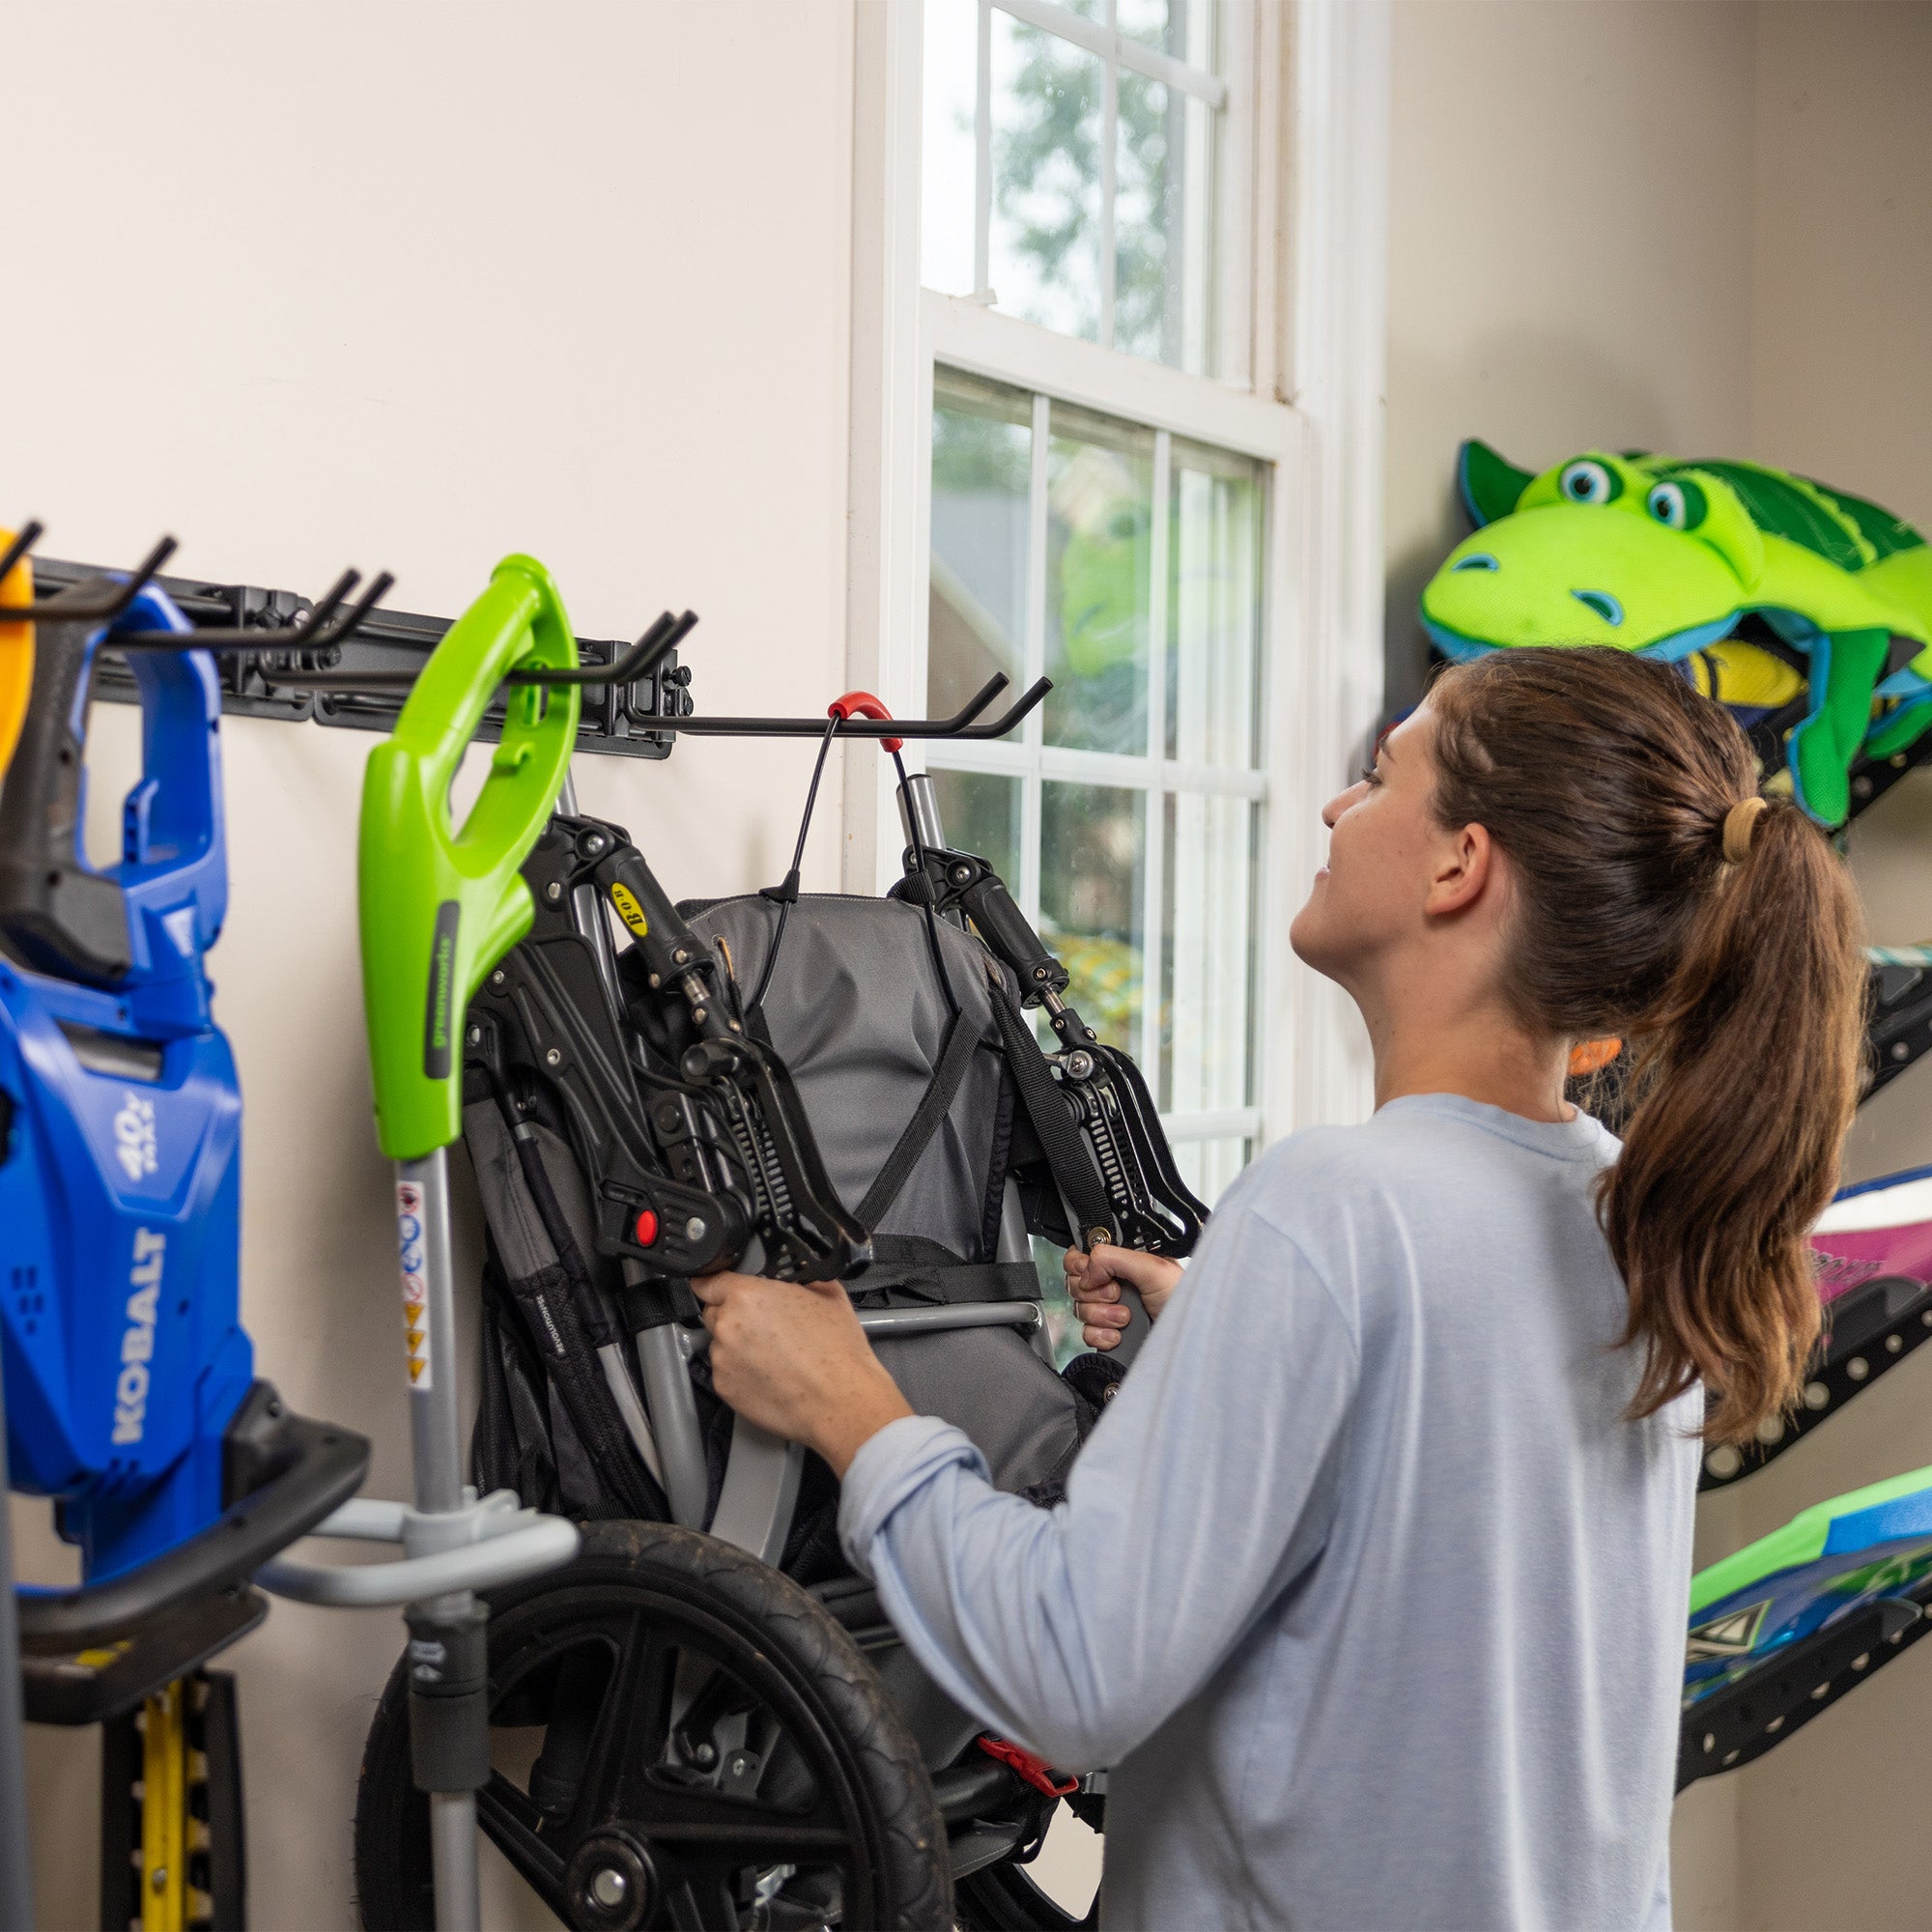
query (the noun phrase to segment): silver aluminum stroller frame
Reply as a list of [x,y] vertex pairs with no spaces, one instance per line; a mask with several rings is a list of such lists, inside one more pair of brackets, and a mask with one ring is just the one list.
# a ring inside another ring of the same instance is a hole
[[[570,1568],[496,1598],[491,1625],[493,1724],[544,1728],[544,1746],[520,1785],[504,1776],[478,1796],[484,1829],[567,1923],[603,1926],[798,1924],[1072,1924],[1024,1871],[1059,1802],[1101,1824],[1105,1775],[1070,1781],[979,1726],[926,1677],[837,1550],[831,1473],[716,1403],[689,1289],[643,1264],[672,1205],[665,1179],[611,1181],[583,1071],[598,1055],[691,1070],[690,1026],[666,1032],[640,927],[668,918],[723,967],[706,985],[755,981],[744,1025],[784,1053],[827,1166],[876,1255],[848,1279],[862,1323],[916,1406],[955,1420],[980,1441],[1000,1486],[1051,1501],[1131,1348],[1055,1374],[1027,1231],[1187,1252],[1207,1212],[1179,1180],[1132,1063],[1101,1045],[1064,999],[1067,980],[981,861],[945,846],[927,781],[901,778],[908,874],[890,900],[800,897],[795,881],[747,898],[675,909],[603,890],[639,943],[617,956],[583,855],[620,831],[563,812],[526,868],[544,919],[469,1014],[466,1130],[492,1236],[475,1475],[583,1521],[584,1552]],[[370,1927],[426,1922],[428,1867],[410,1811],[398,1680],[370,1732],[357,1822],[358,1890]],[[688,1115],[665,1166],[684,1182],[719,1167]],[[1061,1045],[1047,1057],[1019,1014],[1022,985],[1045,1008]],[[735,1265],[805,1277],[752,1236]],[[616,1040],[580,1023],[597,1007],[627,1017]],[[790,921],[786,974],[771,971]]]

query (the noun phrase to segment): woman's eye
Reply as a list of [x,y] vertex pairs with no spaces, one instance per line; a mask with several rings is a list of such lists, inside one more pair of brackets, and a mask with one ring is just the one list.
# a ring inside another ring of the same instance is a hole
[[1597,505],[1609,502],[1622,491],[1620,482],[1606,465],[1584,458],[1567,465],[1558,478],[1558,493],[1568,501],[1582,504]]
[[1378,785],[1381,781],[1378,768],[1373,765],[1363,767],[1358,777],[1361,782],[1371,785]]

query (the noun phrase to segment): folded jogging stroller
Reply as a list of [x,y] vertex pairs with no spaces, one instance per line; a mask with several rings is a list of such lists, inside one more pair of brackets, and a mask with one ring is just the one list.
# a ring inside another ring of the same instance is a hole
[[[1054,1370],[1029,1236],[1188,1253],[1207,1211],[1179,1180],[1140,1075],[1065,1003],[1068,980],[982,860],[946,848],[922,781],[901,781],[910,840],[905,879],[889,899],[800,895],[796,882],[741,898],[672,906],[621,827],[560,811],[526,866],[537,922],[471,1003],[466,1026],[465,1132],[489,1229],[473,1480],[580,1520],[584,1548],[574,1565],[492,1599],[491,1725],[520,1745],[479,1794],[479,1819],[510,1862],[567,1924],[937,1926],[965,1923],[1026,1926],[1074,1923],[1025,1873],[1059,1802],[1099,1824],[1105,1778],[1065,1779],[953,1705],[906,1652],[837,1545],[835,1481],[823,1464],[736,1418],[711,1392],[689,1275],[730,1264],[800,1280],[843,1277],[874,1346],[915,1406],[956,1422],[979,1442],[1000,1487],[1051,1502],[1123,1365],[1095,1355]],[[424,1818],[410,1791],[398,1669],[367,1742],[356,1832],[358,1892],[371,1928],[426,1924],[432,1902]],[[1021,999],[1044,1008],[1059,1044],[1043,1053]],[[614,952],[605,905],[635,942]]]

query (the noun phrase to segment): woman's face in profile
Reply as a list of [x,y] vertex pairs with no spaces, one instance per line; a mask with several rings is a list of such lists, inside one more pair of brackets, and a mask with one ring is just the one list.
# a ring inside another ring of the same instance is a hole
[[1444,836],[1431,807],[1436,774],[1433,753],[1435,720],[1425,702],[1382,738],[1373,769],[1324,807],[1321,818],[1330,831],[1327,863],[1316,872],[1308,897],[1291,925],[1291,945],[1303,962],[1348,987],[1376,953],[1420,929],[1434,860]]

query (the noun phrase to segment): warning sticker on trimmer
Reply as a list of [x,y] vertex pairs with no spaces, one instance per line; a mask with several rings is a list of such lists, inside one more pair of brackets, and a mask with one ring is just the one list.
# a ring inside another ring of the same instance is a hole
[[410,1181],[396,1183],[398,1241],[409,1375],[412,1388],[428,1390],[432,1384],[433,1371],[430,1350],[422,1189]]

